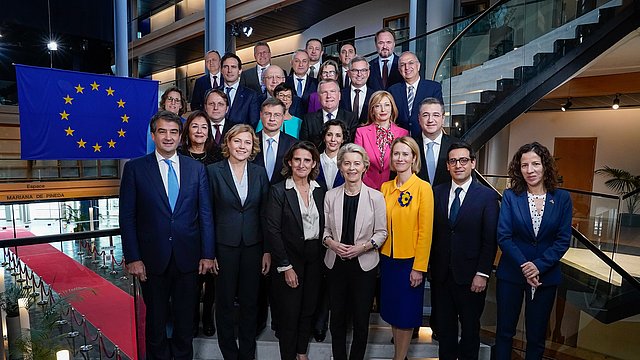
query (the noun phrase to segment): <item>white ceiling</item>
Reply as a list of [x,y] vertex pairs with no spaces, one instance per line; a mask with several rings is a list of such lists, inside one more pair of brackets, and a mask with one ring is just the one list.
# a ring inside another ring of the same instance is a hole
[[640,72],[640,28],[638,28],[617,43],[612,47],[597,58],[585,68],[582,71],[577,77],[581,77],[607,75],[634,72]]

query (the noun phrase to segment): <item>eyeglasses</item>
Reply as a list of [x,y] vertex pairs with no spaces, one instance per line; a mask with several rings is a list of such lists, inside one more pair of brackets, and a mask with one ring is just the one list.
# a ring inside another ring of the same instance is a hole
[[321,75],[324,76],[332,76],[336,74],[336,71],[330,70],[332,71],[322,71]]
[[349,71],[354,74],[364,74],[370,71],[368,70],[370,69],[366,68],[364,69],[350,69]]
[[292,95],[290,94],[279,93],[275,96],[279,99],[290,99],[288,100],[292,99]]
[[171,102],[181,102],[181,99],[179,98],[174,98],[169,96],[166,101]]
[[403,62],[399,63],[399,67],[413,67],[415,66],[417,62],[412,60],[411,61],[405,62]]
[[447,160],[447,163],[451,166],[455,166],[457,162],[459,162],[461,166],[466,166],[469,162],[471,159],[467,157],[462,157],[460,158],[452,158]]
[[271,80],[275,79],[277,80],[281,80],[285,78],[284,76],[267,76],[266,75],[265,80]]

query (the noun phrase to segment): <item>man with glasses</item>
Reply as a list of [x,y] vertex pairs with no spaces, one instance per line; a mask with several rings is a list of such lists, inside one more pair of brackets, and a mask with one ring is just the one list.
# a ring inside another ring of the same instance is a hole
[[376,33],[375,38],[375,43],[378,54],[377,58],[373,59],[370,63],[371,74],[369,78],[368,85],[374,92],[380,90],[386,90],[391,86],[403,80],[398,71],[398,56],[394,53],[395,45],[395,35],[394,30],[387,28],[383,28]]
[[[286,74],[284,70],[280,67],[276,65],[270,65],[264,73],[263,78],[263,83],[265,84],[266,90],[265,92],[259,100],[259,103],[262,104],[266,99],[274,97],[274,92],[276,87],[280,84],[286,82]],[[301,107],[301,99],[294,95],[292,99],[292,103],[289,108],[289,113],[299,118],[303,118],[299,114],[302,112]]]
[[441,84],[430,80],[421,79],[420,72],[420,63],[415,54],[407,51],[400,56],[398,63],[400,73],[404,81],[398,83],[390,87],[389,91],[394,98],[398,109],[398,117],[395,123],[409,131],[411,135],[419,134],[421,130],[418,120],[419,107],[422,100],[428,97],[436,98],[442,101],[442,91]]
[[370,98],[374,91],[366,85],[370,74],[369,64],[363,56],[356,56],[351,61],[349,65],[349,70],[350,86],[341,90],[341,95],[340,108],[355,114],[360,124],[365,124],[368,120],[368,107]]
[[[463,142],[456,142],[449,146],[446,165],[452,180],[434,187],[434,216],[433,233],[429,269],[431,277],[432,298],[437,303],[437,307],[432,313],[438,324],[439,358],[444,360],[467,359],[478,359],[480,343],[480,318],[484,308],[487,284],[497,249],[497,224],[499,211],[498,196],[495,192],[475,181],[472,176],[472,172],[476,165],[475,155],[470,145]],[[461,326],[460,339],[458,342],[458,322]]]
[[203,110],[204,96],[207,91],[212,88],[216,89],[222,87],[223,80],[220,72],[221,60],[220,54],[215,50],[209,50],[205,56],[205,64],[207,72],[201,77],[197,79],[193,89],[191,100],[191,111],[199,110]]

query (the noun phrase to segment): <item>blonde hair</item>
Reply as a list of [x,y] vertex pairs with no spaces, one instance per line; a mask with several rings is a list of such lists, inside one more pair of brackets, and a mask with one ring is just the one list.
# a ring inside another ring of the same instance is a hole
[[[411,169],[413,173],[418,173],[421,168],[421,162],[420,149],[416,141],[412,137],[408,136],[400,137],[394,139],[390,147],[391,151],[391,156],[393,156],[393,149],[396,144],[400,143],[408,146],[411,150],[413,154],[414,158],[413,163],[412,161]],[[390,167],[392,171],[396,171],[393,161],[390,162]]]
[[222,145],[222,153],[225,158],[229,158],[230,154],[228,144],[231,139],[236,136],[242,133],[246,132],[250,133],[253,143],[250,156],[247,160],[252,161],[260,151],[260,145],[259,140],[255,133],[253,129],[250,125],[242,124],[236,124],[225,134],[224,141]]
[[374,106],[378,104],[386,97],[390,100],[391,106],[391,113],[390,122],[395,123],[398,116],[398,109],[395,103],[393,96],[389,92],[382,90],[373,93],[370,99],[368,109],[368,119],[366,125],[376,122],[375,117],[373,110]]

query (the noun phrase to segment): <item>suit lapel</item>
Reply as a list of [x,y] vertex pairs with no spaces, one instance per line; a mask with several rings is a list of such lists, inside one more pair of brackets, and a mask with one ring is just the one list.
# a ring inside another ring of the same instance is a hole
[[147,163],[148,179],[150,179],[152,186],[158,194],[162,200],[167,209],[170,211],[170,206],[165,188],[162,179],[160,172],[159,166],[154,152],[147,156]]
[[[341,236],[342,234],[342,229],[343,223],[342,225],[344,210],[344,191],[339,191],[338,196],[336,200],[335,206],[335,210],[332,216],[334,216],[334,220],[336,225],[336,235],[338,238],[338,242],[342,242]],[[315,195],[314,198],[315,200]]]
[[291,209],[293,213],[297,223],[301,231],[305,231],[302,222],[301,211],[298,200],[297,194],[294,188],[289,189],[285,189],[285,195]]
[[446,189],[446,191],[444,191],[440,192],[439,196],[438,201],[439,212],[444,215],[445,218],[450,227],[452,227],[449,221],[448,222],[449,206],[448,202],[449,200],[449,195],[451,188],[451,184],[449,184]]
[[[369,204],[370,196],[368,188],[362,183],[360,195],[358,201],[358,205],[354,227],[354,236],[358,237],[357,234],[361,234],[364,223],[364,216],[371,216],[370,212],[366,205]],[[354,237],[354,245],[356,239]]]
[[180,155],[178,155],[180,162],[180,184],[179,191],[174,210],[175,213],[179,209],[183,201],[185,196],[186,196],[185,191],[186,186],[190,179],[193,180],[193,174],[191,174],[192,166],[188,162],[188,160]]
[[524,192],[518,195],[517,200],[518,209],[520,213],[521,218],[521,222],[523,223],[527,230],[531,238],[532,239],[536,239],[535,235],[533,231],[533,227],[531,218],[531,214],[529,209],[527,193],[525,190]]
[[560,218],[559,214],[556,214],[556,209],[560,209],[555,205],[555,201],[553,196],[551,193],[547,192],[544,208],[544,211],[540,226],[538,233],[538,238],[544,238],[544,233],[550,228],[550,223],[551,219],[556,219]]
[[240,198],[233,179],[233,175],[232,175],[230,166],[227,160],[223,160],[221,164],[222,168],[222,172],[221,173],[224,180],[227,184],[231,191],[234,195],[239,204],[241,204]]
[[[476,186],[478,186],[473,180],[468,189],[467,194],[465,194],[465,198],[461,205],[453,225],[456,226],[460,219],[464,217],[469,208],[472,207],[472,202],[474,198],[475,193],[477,190]],[[447,197],[447,207],[448,205],[448,195]]]

